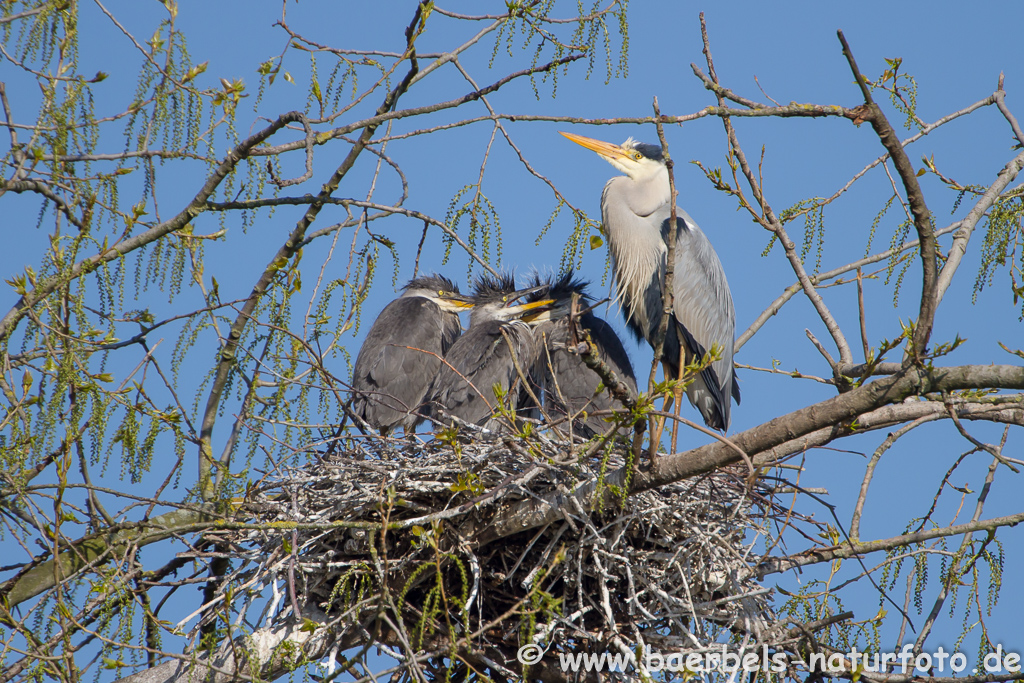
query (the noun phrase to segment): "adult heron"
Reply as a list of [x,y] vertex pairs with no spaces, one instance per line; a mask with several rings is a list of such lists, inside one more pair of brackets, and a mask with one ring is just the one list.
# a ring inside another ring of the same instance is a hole
[[601,358],[621,381],[625,382],[633,396],[637,396],[637,385],[631,362],[621,341],[611,325],[588,309],[591,303],[587,290],[589,283],[574,277],[574,273],[570,271],[558,279],[550,278],[545,282],[537,275],[532,284],[546,287],[530,296],[531,300],[543,298],[554,300],[551,309],[538,316],[535,334],[541,338],[542,347],[538,369],[538,384],[543,388],[545,410],[551,415],[582,415],[572,423],[576,432],[588,439],[609,429],[607,416],[591,414],[597,411],[607,412],[622,406],[603,385],[600,376],[585,365],[579,355],[568,350],[574,340],[569,318],[573,296],[577,295],[579,303],[578,322],[580,327],[589,334]]
[[484,275],[477,280],[473,297],[474,306],[468,330],[452,345],[428,393],[433,418],[443,423],[445,414],[494,430],[504,423],[497,413],[499,399],[496,395],[495,388],[512,411],[517,411],[521,405],[522,384],[516,366],[517,362],[525,375],[529,373],[539,354],[539,347],[531,328],[531,322],[553,302],[544,298],[524,303],[515,303],[540,288],[535,286],[517,291],[513,275],[494,277]]
[[692,218],[678,206],[675,230],[670,227],[671,201],[667,169],[662,147],[628,139],[621,146],[565,132],[563,136],[593,151],[625,175],[612,178],[605,184],[601,201],[602,216],[613,261],[618,301],[623,305],[627,323],[637,337],[646,339],[653,347],[663,311],[662,290],[669,239],[675,239],[674,300],[673,315],[664,341],[662,361],[668,377],[678,377],[680,363],[688,364],[695,358],[700,358],[716,344],[721,348],[721,357],[700,372],[687,389],[688,399],[701,413],[708,427],[727,431],[730,421],[730,396],[740,403],[740,391],[734,374],[733,357],[735,325],[734,306],[725,273],[711,243]]
[[409,435],[424,418],[418,414],[428,389],[442,363],[441,359],[461,334],[458,312],[472,308],[472,298],[459,293],[457,286],[445,277],[435,274],[414,279],[405,286],[402,295],[388,304],[374,322],[357,356],[353,378],[354,399],[352,410],[366,422],[385,434],[399,425]]

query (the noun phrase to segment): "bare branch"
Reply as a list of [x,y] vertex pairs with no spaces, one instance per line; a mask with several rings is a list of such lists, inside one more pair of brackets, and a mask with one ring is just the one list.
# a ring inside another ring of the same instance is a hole
[[[887,250],[820,274],[811,276],[810,281],[814,286],[862,267],[888,259],[895,253],[900,253],[919,246],[919,240],[913,240],[903,243],[899,248]],[[739,336],[736,342],[737,350],[744,344],[797,293],[801,291],[801,284],[797,282],[789,287],[767,308],[758,317],[743,334]],[[936,237],[952,232],[959,228],[962,223],[958,222],[936,231]],[[858,374],[853,372],[843,369],[849,374]]]
[[0,25],[18,20],[19,19],[38,14],[43,11],[46,7],[39,7],[34,9],[28,10],[4,17],[0,17]]
[[[288,263],[299,249],[304,235],[325,204],[322,200],[331,196],[371,138],[379,122],[364,127],[361,135],[344,160],[317,195],[320,200],[311,204],[285,242],[270,261],[232,325],[227,339],[220,353],[203,417],[200,433],[199,466],[199,482],[204,500],[212,500],[216,495],[216,483],[210,475],[217,462],[213,459],[212,434],[229,374],[235,363],[236,350],[242,338],[242,334],[256,306],[283,264]],[[392,110],[418,70],[414,46],[415,36],[412,29],[418,21],[423,6],[418,5],[412,24],[407,31],[407,50],[411,66],[405,78],[389,92],[377,111],[379,117]],[[226,477],[228,463],[220,460],[217,481]]]
[[842,31],[837,31],[838,36],[843,48],[843,52],[865,99],[859,119],[870,122],[881,142],[888,152],[905,188],[920,243],[920,252],[922,264],[922,291],[919,315],[912,343],[912,360],[919,363],[923,361],[931,331],[938,302],[937,293],[937,244],[931,214],[926,203],[915,172],[896,134],[880,108],[873,100],[865,78],[860,72]]
[[[756,220],[776,235],[783,246],[787,257],[805,293],[812,303],[832,337],[839,351],[841,364],[852,363],[852,353],[843,333],[820,295],[815,289],[808,276],[795,246],[763,195],[760,183],[750,167],[739,143],[734,129],[728,117],[724,116],[722,121],[725,128],[730,147],[761,211],[760,216],[747,204],[747,209]],[[703,17],[701,21],[704,44],[704,52],[708,61],[710,78],[714,83],[718,82],[710,52],[710,46]],[[719,93],[719,101],[721,106],[721,97]]]

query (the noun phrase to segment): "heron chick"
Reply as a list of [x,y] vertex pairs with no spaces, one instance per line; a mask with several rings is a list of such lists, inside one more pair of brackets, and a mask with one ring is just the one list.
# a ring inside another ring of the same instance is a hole
[[468,330],[452,345],[428,393],[433,419],[443,423],[445,414],[493,430],[501,427],[503,421],[498,414],[499,400],[504,400],[513,412],[519,409],[522,386],[515,363],[527,374],[539,355],[539,347],[530,324],[554,302],[547,299],[537,299],[524,303],[515,302],[542,288],[534,287],[518,290],[512,275],[486,276],[478,277],[472,301],[474,305]]
[[402,426],[406,434],[410,434],[424,418],[419,414],[428,390],[442,363],[442,358],[461,334],[458,312],[472,308],[473,300],[468,296],[460,294],[456,285],[446,278],[435,274],[414,279],[405,286],[402,295],[388,304],[375,320],[360,349],[355,364],[352,384],[355,394],[351,409],[367,423],[385,434],[397,426]]
[[625,175],[614,177],[605,184],[601,200],[602,217],[612,259],[618,299],[631,332],[654,347],[663,310],[663,286],[669,239],[675,240],[672,316],[663,345],[661,360],[668,379],[677,378],[680,366],[701,358],[716,345],[722,350],[719,358],[703,369],[686,390],[690,402],[699,409],[707,426],[725,431],[730,425],[730,396],[740,403],[740,394],[733,367],[735,315],[732,297],[722,265],[708,238],[687,213],[676,206],[677,222],[672,230],[668,172],[662,147],[628,139],[621,146],[565,132],[565,137],[593,151]]
[[576,278],[571,270],[559,278],[549,278],[545,283],[538,275],[533,278],[533,285],[545,285],[544,289],[531,295],[531,299],[545,298],[555,301],[550,309],[537,316],[535,333],[541,340],[541,353],[536,382],[543,391],[545,409],[550,416],[574,416],[573,430],[588,439],[609,430],[608,415],[594,415],[597,411],[606,412],[623,407],[604,386],[601,377],[584,363],[572,347],[579,342],[571,326],[570,317],[573,296],[578,297],[577,322],[582,331],[588,333],[600,357],[621,381],[625,382],[632,396],[637,396],[637,384],[629,357],[620,339],[610,324],[597,316],[589,308],[592,302],[587,291],[589,283]]

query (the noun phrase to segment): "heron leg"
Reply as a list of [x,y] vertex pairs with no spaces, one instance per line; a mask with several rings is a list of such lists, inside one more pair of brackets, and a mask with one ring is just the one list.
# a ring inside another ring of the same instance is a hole
[[677,440],[680,410],[682,402],[681,401],[683,391],[681,381],[681,379],[685,371],[684,363],[680,363],[677,372],[677,384],[674,390],[674,409],[673,414],[676,419],[673,420],[671,436],[671,452],[677,452]]
[[[653,465],[653,459],[656,455],[657,451],[664,428],[666,419],[665,415],[660,415],[654,418],[654,427],[652,431],[652,437],[650,451],[650,455]],[[663,413],[668,413],[672,411],[676,401],[673,396],[668,396],[663,404]],[[667,379],[670,375],[670,366],[666,363],[662,363],[663,374]]]

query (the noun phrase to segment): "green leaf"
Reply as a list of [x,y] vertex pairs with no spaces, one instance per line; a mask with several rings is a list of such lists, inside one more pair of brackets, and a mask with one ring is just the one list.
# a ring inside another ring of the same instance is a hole
[[207,70],[208,65],[208,61],[195,66],[188,70],[182,79],[182,82],[188,82]]
[[590,247],[592,251],[600,247],[604,244],[602,237],[599,235],[590,235]]

